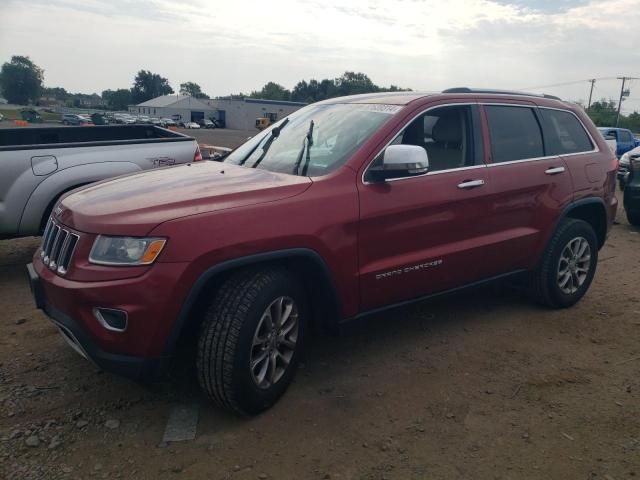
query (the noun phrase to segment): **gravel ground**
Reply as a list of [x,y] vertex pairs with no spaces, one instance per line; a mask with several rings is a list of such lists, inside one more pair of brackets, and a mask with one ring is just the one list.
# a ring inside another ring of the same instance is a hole
[[[498,286],[380,314],[350,328],[341,336],[311,338],[304,365],[289,391],[273,409],[254,419],[237,419],[215,409],[199,392],[191,374],[146,388],[103,372],[76,354],[65,344],[47,318],[34,308],[23,268],[38,244],[36,237],[0,242],[0,477],[10,479],[73,479],[102,478],[173,479],[579,479],[630,479],[640,477],[640,304],[638,282],[640,267],[640,231],[628,225],[621,212],[601,256],[592,289],[578,305],[568,310],[552,311],[536,306],[514,290]],[[200,413],[196,439],[184,442],[163,444],[163,431],[172,408],[196,403]]]

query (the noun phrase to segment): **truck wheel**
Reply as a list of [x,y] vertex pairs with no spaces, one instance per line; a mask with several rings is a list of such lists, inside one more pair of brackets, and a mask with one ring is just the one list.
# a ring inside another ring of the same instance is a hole
[[231,278],[221,286],[207,310],[199,334],[197,353],[197,370],[200,385],[212,400],[221,407],[242,415],[254,415],[272,406],[285,391],[293,379],[300,358],[305,327],[306,307],[304,291],[292,275],[283,270],[265,270],[254,272],[243,272]]
[[550,241],[539,266],[533,273],[531,287],[534,298],[544,305],[554,308],[565,308],[573,305],[581,299],[589,288],[595,273],[598,256],[598,245],[596,235],[591,225],[584,221],[568,218],[562,220]]
[[626,215],[628,220],[630,224],[636,226],[640,226],[640,210],[635,210],[637,211],[626,211]]

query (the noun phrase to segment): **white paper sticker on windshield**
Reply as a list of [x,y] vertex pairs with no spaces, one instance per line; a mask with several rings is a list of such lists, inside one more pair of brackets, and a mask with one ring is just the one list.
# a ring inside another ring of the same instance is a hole
[[357,104],[358,109],[375,112],[392,114],[396,113],[404,107],[399,105],[379,104]]

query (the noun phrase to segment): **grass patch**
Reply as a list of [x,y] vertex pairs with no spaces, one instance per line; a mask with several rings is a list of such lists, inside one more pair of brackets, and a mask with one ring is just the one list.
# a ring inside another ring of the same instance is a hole
[[[5,120],[11,120],[9,121],[17,120],[21,120],[20,109],[0,109],[0,113],[4,116]],[[63,115],[56,113],[46,112],[42,110],[38,111],[44,122],[60,122]]]

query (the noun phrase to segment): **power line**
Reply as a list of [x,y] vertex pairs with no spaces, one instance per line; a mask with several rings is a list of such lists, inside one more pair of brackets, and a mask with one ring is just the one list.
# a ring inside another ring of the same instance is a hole
[[534,90],[546,88],[551,88],[565,86],[573,85],[583,83],[594,81],[603,80],[615,80],[617,77],[600,77],[598,78],[586,79],[567,82],[539,86],[535,86],[522,88],[519,90]]
[[[624,91],[625,83],[628,80],[635,80],[640,79],[640,78],[636,77],[628,77],[622,76],[624,77],[617,77],[617,79],[622,80],[622,82],[619,100],[616,119],[616,127],[618,126],[622,102],[625,95],[625,89]],[[629,94],[629,92],[627,92],[627,97]]]

